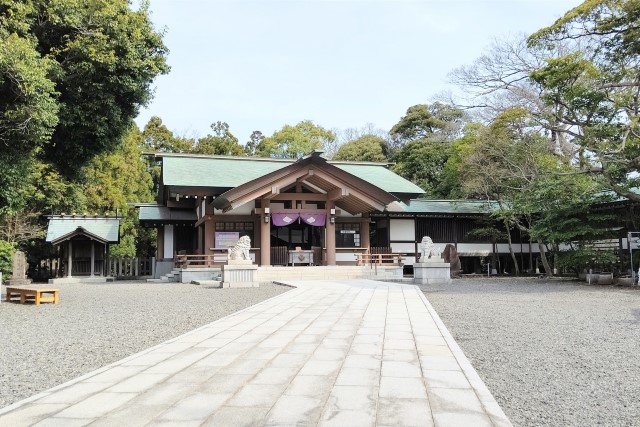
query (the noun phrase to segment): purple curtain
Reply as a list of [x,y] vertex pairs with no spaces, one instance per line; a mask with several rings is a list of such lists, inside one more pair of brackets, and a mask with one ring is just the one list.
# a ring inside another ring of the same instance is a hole
[[314,226],[325,226],[326,218],[326,213],[322,212],[316,213],[301,213],[300,218],[307,224]]
[[297,213],[272,213],[271,216],[273,224],[277,226],[286,226],[291,224],[295,222],[301,215]]

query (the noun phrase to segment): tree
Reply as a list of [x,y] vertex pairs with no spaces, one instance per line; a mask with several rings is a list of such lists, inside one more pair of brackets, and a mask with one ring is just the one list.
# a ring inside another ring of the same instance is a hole
[[198,154],[219,155],[231,155],[240,156],[244,155],[244,150],[242,146],[238,144],[238,140],[229,130],[229,125],[225,122],[218,121],[210,126],[214,133],[213,135],[209,135],[198,139],[194,148],[193,152]]
[[404,142],[422,139],[429,139],[432,141],[451,141],[459,132],[463,124],[464,113],[460,109],[450,105],[436,102],[430,105],[421,104],[410,107],[398,123],[392,127],[390,134]]
[[529,38],[529,46],[551,49],[561,43],[580,43],[582,47],[569,54],[549,59],[544,65],[531,73],[531,78],[541,89],[541,99],[547,105],[558,105],[562,107],[551,111],[544,122],[545,126],[553,132],[564,135],[581,149],[577,165],[581,172],[601,176],[613,191],[634,201],[640,201],[640,195],[632,190],[638,183],[637,175],[640,170],[640,29],[638,25],[640,15],[640,2],[636,0],[588,0],[568,12],[551,26],[542,29]]
[[322,150],[333,142],[336,138],[335,134],[331,131],[327,130],[320,126],[316,125],[311,120],[307,120],[298,123],[294,126],[286,125],[280,130],[275,132],[271,137],[264,138],[256,147],[255,154],[262,157],[288,158],[295,159],[311,153],[316,150]]
[[[72,176],[96,154],[111,150],[117,145],[141,106],[147,103],[151,96],[150,86],[153,78],[170,70],[165,61],[167,50],[162,41],[162,34],[155,31],[149,17],[149,2],[143,2],[137,10],[130,9],[127,0],[112,0],[107,2],[99,0],[33,0],[26,2],[0,1],[1,30],[2,94],[1,115],[15,123],[22,121],[29,130],[13,142],[21,152],[28,153],[35,145],[44,147],[40,154],[66,176]],[[27,122],[26,117],[36,119]],[[18,79],[11,81],[13,75]]]
[[[515,108],[506,111],[497,117],[490,125],[483,128],[472,143],[463,164],[465,170],[463,188],[467,196],[483,198],[498,207],[493,216],[503,223],[507,230],[517,228],[529,235],[533,241],[537,241],[545,271],[549,275],[554,274],[546,255],[547,250],[557,253],[561,244],[576,244],[585,245],[602,236],[605,231],[604,225],[609,218],[590,211],[589,207],[595,203],[594,195],[603,188],[598,183],[587,176],[572,173],[572,167],[559,160],[549,146],[545,137],[539,134],[536,124],[525,109]],[[511,249],[510,233],[506,234]]]
[[256,149],[262,142],[265,138],[261,131],[253,131],[248,142],[246,143],[245,148],[245,154],[249,156],[254,156],[256,153]]
[[86,198],[85,212],[98,213],[120,214],[123,218],[121,222],[121,239],[120,243],[111,247],[111,255],[133,257],[139,254],[141,247],[147,245],[140,245],[140,235],[137,225],[137,211],[128,204],[135,202],[151,202],[154,198],[152,191],[152,180],[145,161],[142,157],[143,135],[136,126],[132,126],[115,152],[96,156],[82,171],[83,182],[82,188]]
[[386,140],[378,136],[368,134],[342,144],[333,157],[333,160],[361,161],[380,162],[384,162],[388,161],[389,147]]
[[[12,32],[11,20],[4,19],[0,21],[0,171],[0,216],[19,211],[26,201],[21,190],[25,184],[24,176],[28,174],[33,162],[33,155],[36,149],[48,141],[58,121],[58,105],[56,101],[58,94],[55,90],[55,84],[48,77],[53,67],[52,61],[47,58],[42,58],[35,49],[36,42],[32,39],[22,38]],[[0,2],[0,13],[3,8]]]
[[194,150],[195,140],[177,136],[164,125],[161,118],[157,116],[152,116],[143,129],[143,141],[142,146],[145,151],[156,152],[183,153],[188,153]]
[[406,115],[391,129],[390,134],[399,146],[394,152],[392,159],[396,164],[393,168],[394,171],[424,189],[427,197],[441,197],[442,195],[439,190],[440,182],[440,176],[451,152],[451,142],[460,134],[465,114],[458,108],[436,102],[431,105],[422,104],[413,106],[408,109]]

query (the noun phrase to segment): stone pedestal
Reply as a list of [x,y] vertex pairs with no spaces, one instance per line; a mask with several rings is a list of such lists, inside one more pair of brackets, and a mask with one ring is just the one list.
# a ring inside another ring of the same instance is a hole
[[427,262],[415,263],[413,267],[414,271],[414,283],[421,284],[447,284],[451,282],[450,263],[447,263],[439,261],[429,261]]
[[258,266],[249,262],[248,264],[244,263],[238,263],[238,259],[233,262],[222,266],[222,280],[223,278],[222,287],[225,288],[235,288],[254,287],[258,287],[259,283],[256,278],[256,274]]
[[6,281],[6,286],[22,286],[31,284],[32,280],[26,277],[26,273],[28,265],[26,259],[25,254],[20,251],[16,251],[12,258],[12,279]]

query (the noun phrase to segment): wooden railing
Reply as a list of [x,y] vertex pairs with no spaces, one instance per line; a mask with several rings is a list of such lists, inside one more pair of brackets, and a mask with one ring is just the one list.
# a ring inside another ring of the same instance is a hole
[[128,278],[148,276],[153,276],[153,265],[156,259],[152,258],[127,258],[109,257],[106,264],[107,270],[106,272],[107,276],[122,278]]
[[216,255],[212,254],[208,255],[197,254],[195,255],[175,255],[175,266],[178,268],[204,268],[222,265],[223,263],[216,259]]
[[372,265],[376,264],[379,265],[400,266],[402,265],[403,257],[401,254],[388,253],[384,254],[380,253],[376,254],[367,253],[363,254],[356,254],[356,265],[360,266],[365,265]]

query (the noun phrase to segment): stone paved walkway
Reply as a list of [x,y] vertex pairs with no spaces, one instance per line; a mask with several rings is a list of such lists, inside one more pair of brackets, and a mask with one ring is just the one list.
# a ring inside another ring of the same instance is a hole
[[511,426],[508,420],[417,286],[361,280],[344,281],[295,281],[295,289],[96,371],[0,410],[0,426],[160,426],[406,426]]

